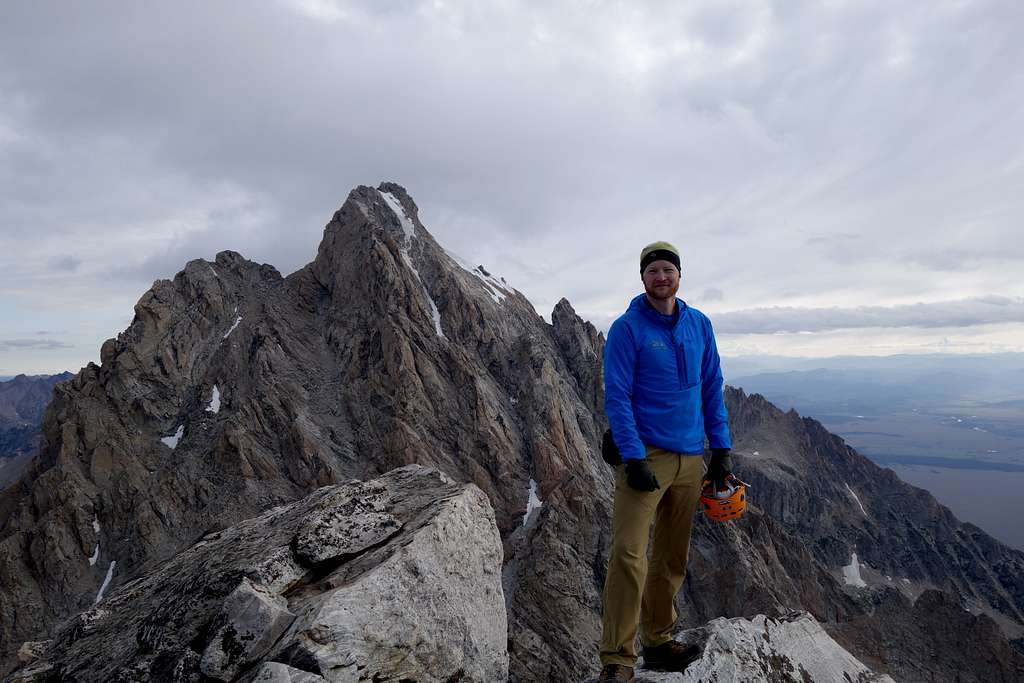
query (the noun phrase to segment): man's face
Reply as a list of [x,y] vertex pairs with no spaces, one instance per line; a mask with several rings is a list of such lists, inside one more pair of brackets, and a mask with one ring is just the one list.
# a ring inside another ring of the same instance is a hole
[[673,299],[678,291],[680,281],[680,273],[672,263],[665,260],[656,260],[647,265],[642,275],[642,279],[647,295],[655,300]]

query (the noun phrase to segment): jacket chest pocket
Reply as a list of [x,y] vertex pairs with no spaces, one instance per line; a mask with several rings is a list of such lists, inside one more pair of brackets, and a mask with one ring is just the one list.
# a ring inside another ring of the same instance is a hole
[[679,342],[679,355],[683,364],[684,382],[686,386],[692,386],[700,381],[704,350],[704,340],[696,335],[687,335]]
[[635,372],[635,379],[638,386],[645,388],[653,388],[668,389],[676,386],[679,381],[679,377],[676,366],[679,359],[678,352],[674,349],[672,340],[666,337],[660,337],[646,340],[638,350]]

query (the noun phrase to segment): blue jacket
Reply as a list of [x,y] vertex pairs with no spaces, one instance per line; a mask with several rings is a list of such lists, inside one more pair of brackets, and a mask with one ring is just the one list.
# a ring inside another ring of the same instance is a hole
[[684,454],[703,454],[705,434],[712,448],[732,448],[723,396],[723,378],[715,338],[710,321],[704,314],[677,299],[678,316],[667,316],[654,309],[642,293],[633,299],[627,311],[614,322],[609,330],[604,356],[605,408],[615,442],[624,460],[646,458],[645,444]]

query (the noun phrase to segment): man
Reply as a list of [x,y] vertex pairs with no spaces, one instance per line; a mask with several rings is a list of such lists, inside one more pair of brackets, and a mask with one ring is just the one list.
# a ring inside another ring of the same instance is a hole
[[[706,435],[713,453],[706,474],[719,488],[730,472],[729,450],[731,443],[723,397],[723,378],[712,326],[706,316],[677,298],[682,266],[677,248],[666,242],[655,242],[641,250],[640,269],[645,293],[634,298],[626,312],[610,327],[605,352],[605,407],[614,440],[624,463],[617,468],[612,526],[613,532],[604,596],[601,681],[632,681],[637,654],[635,641],[639,627],[646,667],[680,672],[700,654],[695,647],[687,648],[671,638],[677,617],[673,600],[685,576],[692,523],[705,473],[703,457]],[[651,523],[654,527],[650,564],[646,556]]]

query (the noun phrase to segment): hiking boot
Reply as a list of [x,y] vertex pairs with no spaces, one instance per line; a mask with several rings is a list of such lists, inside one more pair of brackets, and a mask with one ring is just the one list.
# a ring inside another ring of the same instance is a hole
[[635,680],[633,675],[634,669],[623,665],[615,664],[608,664],[602,667],[597,683],[611,683],[620,682],[631,683]]
[[644,662],[644,668],[666,671],[677,672],[685,671],[688,665],[700,658],[702,653],[701,648],[696,645],[688,645],[671,640],[660,645],[652,647],[645,646],[642,653]]

